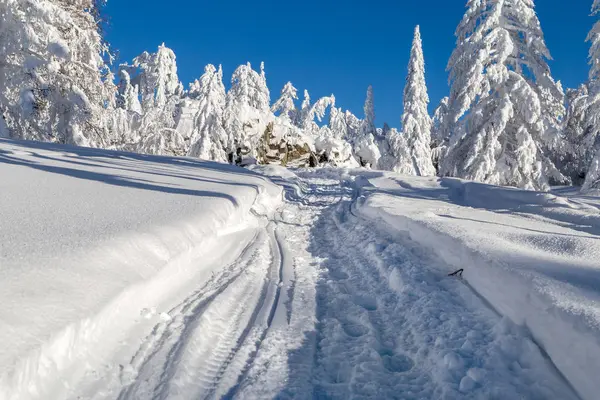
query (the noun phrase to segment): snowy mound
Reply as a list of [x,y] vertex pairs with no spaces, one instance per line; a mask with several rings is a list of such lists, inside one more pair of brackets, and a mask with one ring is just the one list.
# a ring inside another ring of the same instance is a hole
[[[0,399],[27,399],[26,392],[38,392],[43,385],[48,392],[40,391],[43,398],[63,398],[64,392],[45,385],[45,381],[60,376],[83,373],[77,364],[83,360],[92,365],[101,364],[103,355],[115,350],[136,321],[168,309],[178,290],[185,292],[192,280],[212,274],[211,260],[227,259],[227,254],[235,254],[247,238],[243,230],[257,223],[252,213],[267,213],[281,200],[280,190],[264,178],[245,170],[219,164],[187,159],[166,158],[27,142],[2,141],[0,145],[0,244],[0,363],[3,373],[0,383]],[[243,233],[226,240],[221,238],[237,231]]]

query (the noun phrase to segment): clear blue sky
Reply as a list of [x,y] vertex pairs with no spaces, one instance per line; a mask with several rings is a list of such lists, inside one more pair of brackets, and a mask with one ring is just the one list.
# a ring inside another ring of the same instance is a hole
[[[223,64],[227,87],[233,70],[239,65],[249,61],[258,69],[261,60],[265,62],[271,97],[274,102],[285,82],[292,81],[300,92],[307,88],[313,99],[332,93],[336,95],[338,105],[362,117],[362,107],[368,85],[374,85],[377,126],[387,122],[394,127],[399,127],[402,110],[402,95],[414,25],[421,24],[432,110],[448,92],[446,65],[455,43],[454,32],[463,15],[466,0],[428,0],[406,1],[375,0],[363,1],[338,1],[306,0],[301,2],[224,0],[203,1],[193,0],[109,0],[105,11],[110,20],[106,38],[119,53],[119,60],[127,62],[144,50],[153,51],[163,42],[176,52],[180,77],[185,86],[201,75],[206,64]],[[537,9],[550,51],[554,59],[551,66],[555,79],[560,79],[565,87],[575,87],[585,80],[588,72],[586,36],[595,20],[589,16],[592,0],[537,0]]]

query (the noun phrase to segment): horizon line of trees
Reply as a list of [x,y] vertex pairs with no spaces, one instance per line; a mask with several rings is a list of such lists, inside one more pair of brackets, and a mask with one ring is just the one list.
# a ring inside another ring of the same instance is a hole
[[[111,51],[102,36],[100,14],[103,0],[7,0],[0,7],[0,137],[44,141],[147,153],[195,157],[220,162],[229,162],[242,151],[262,163],[281,163],[285,165],[322,164],[354,167],[363,166],[419,176],[449,176],[493,184],[547,191],[551,185],[581,184],[583,191],[600,188],[600,20],[595,23],[588,36],[590,67],[589,79],[579,87],[566,90],[553,78],[548,64],[550,57],[533,0],[468,0],[464,17],[456,29],[456,46],[448,63],[450,94],[441,101],[432,117],[428,112],[429,99],[425,76],[425,60],[419,26],[415,28],[408,66],[400,129],[375,126],[373,87],[368,87],[363,118],[337,107],[334,95],[313,101],[306,90],[299,106],[298,91],[289,81],[272,104],[264,64],[257,71],[249,64],[239,66],[232,75],[230,88],[226,91],[221,66],[206,65],[203,75],[186,89],[178,78],[175,52],[162,44],[155,53],[145,52],[113,72]],[[600,0],[592,0],[592,16],[600,13]]]

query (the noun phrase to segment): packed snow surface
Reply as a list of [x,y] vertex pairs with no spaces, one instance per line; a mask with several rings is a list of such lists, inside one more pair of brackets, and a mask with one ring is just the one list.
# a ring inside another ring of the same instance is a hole
[[[289,170],[273,166],[244,169],[183,158],[156,157],[26,142],[0,141],[0,399],[200,399],[204,398],[459,399],[595,399],[600,391],[600,212],[600,198],[579,196],[565,188],[546,194],[472,183],[455,179],[411,178],[391,173],[343,169]],[[462,278],[447,275],[464,268]]]

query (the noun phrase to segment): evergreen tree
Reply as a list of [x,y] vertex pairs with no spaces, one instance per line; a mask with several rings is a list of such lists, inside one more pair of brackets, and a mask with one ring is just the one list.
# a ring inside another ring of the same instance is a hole
[[531,0],[470,0],[467,5],[467,12],[457,30],[457,46],[449,62],[450,77],[452,85],[450,99],[451,120],[449,124],[452,135],[448,152],[442,161],[441,174],[495,184],[508,185],[531,189],[547,189],[549,180],[563,183],[565,179],[548,156],[549,151],[560,147],[560,138],[557,126],[564,112],[561,86],[552,79],[547,62],[550,56],[545,44],[540,25]]
[[367,95],[364,106],[364,113],[365,117],[362,123],[361,132],[361,136],[367,136],[370,134],[374,135],[376,133],[375,120],[374,98],[373,91],[373,87],[369,86],[367,91]]
[[117,106],[125,110],[134,112],[142,115],[142,108],[139,99],[139,87],[131,85],[131,78],[129,74],[126,69],[122,69],[119,71],[120,75],[120,81],[118,89],[118,93]]
[[337,139],[346,139],[348,135],[348,126],[345,113],[343,112],[341,108],[337,108],[333,106],[330,112],[329,127],[331,131],[333,136]]
[[432,148],[436,148],[441,146],[447,138],[445,136],[445,128],[447,125],[450,114],[449,103],[449,97],[444,97],[440,102],[439,106],[435,109],[432,121],[432,128],[431,132]]
[[[360,122],[360,127],[357,135],[351,135],[350,140],[353,146],[355,154],[358,158],[359,163],[363,166],[374,168],[378,168],[379,159],[381,158],[381,153],[375,139],[377,132],[375,125],[375,115],[373,90],[372,86],[369,86],[367,92],[364,108],[365,119]],[[349,131],[350,134],[355,133],[351,128]]]
[[24,139],[47,140],[80,145],[106,146],[105,115],[114,92],[109,92],[114,88],[103,81],[109,76],[103,55],[107,53],[107,48],[99,33],[98,5],[92,0],[11,0],[0,3],[1,28],[0,62],[0,115],[0,135]]
[[226,95],[225,88],[223,84],[223,74],[221,66],[218,70],[212,65],[205,66],[205,71],[199,82],[195,96],[199,104],[198,106],[199,110],[194,118],[194,130],[191,136],[191,148],[189,152],[189,156],[210,160],[223,162],[227,162],[227,154],[226,150],[227,142],[227,135],[223,127],[222,122],[226,99]]
[[270,110],[274,113],[279,112],[281,116],[286,117],[293,121],[295,120],[296,109],[295,102],[298,98],[297,94],[297,90],[290,81],[284,87],[281,92],[281,96],[275,103]]
[[[591,43],[589,54],[590,70],[587,86],[580,88],[570,107],[566,130],[568,136],[575,149],[575,165],[581,176],[585,174],[585,181],[583,185],[583,191],[600,188],[600,21],[597,21],[586,39]],[[600,0],[594,0],[592,7],[592,15],[600,14]]]
[[253,70],[249,63],[237,68],[232,76],[231,87],[226,97],[226,105],[224,113],[224,127],[228,136],[227,151],[231,152],[242,146],[247,147],[254,155],[260,140],[270,122],[273,118],[270,108],[270,94],[267,86],[263,66],[260,74]]
[[433,176],[436,172],[432,164],[431,147],[431,120],[427,109],[429,101],[425,79],[425,69],[419,25],[415,30],[408,69],[408,73],[404,95],[404,112],[402,118],[403,130],[410,153],[412,161],[412,174],[420,176]]
[[174,52],[163,44],[158,47],[157,53],[152,53],[144,52],[133,60],[133,64],[129,69],[130,74],[135,75],[133,84],[139,86],[141,94],[144,110],[147,111],[152,108],[156,108],[165,107],[167,103],[170,99],[180,97],[183,93],[183,87],[178,78],[176,59]]

